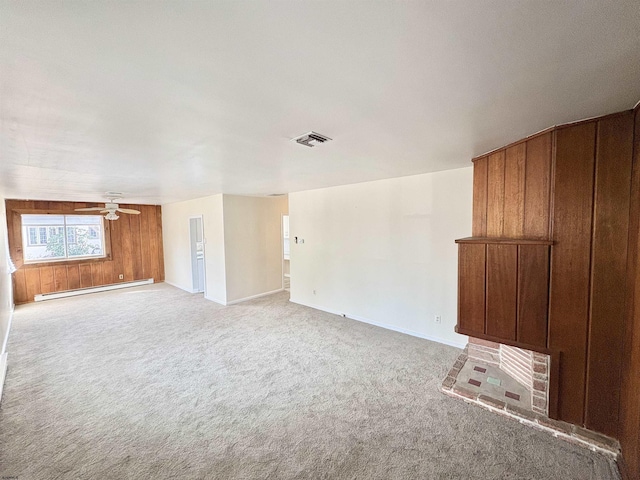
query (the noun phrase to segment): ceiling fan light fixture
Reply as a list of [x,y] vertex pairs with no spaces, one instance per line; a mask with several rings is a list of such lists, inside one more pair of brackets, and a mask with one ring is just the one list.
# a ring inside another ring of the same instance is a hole
[[[104,218],[108,220],[116,220],[120,217],[115,213],[118,212],[129,214],[138,214],[142,213],[138,210],[127,208],[120,208],[119,204],[114,202],[118,199],[116,198],[108,198],[108,200],[103,207],[92,207],[76,208],[75,211],[90,212],[100,212],[100,214],[106,213]],[[116,193],[114,192],[108,192],[111,193]]]

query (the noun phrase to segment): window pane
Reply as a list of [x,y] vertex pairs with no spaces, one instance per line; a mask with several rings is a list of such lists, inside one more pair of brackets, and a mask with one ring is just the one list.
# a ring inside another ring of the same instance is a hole
[[34,227],[29,227],[29,244],[32,245],[38,244],[37,243],[37,235],[36,228]]
[[23,228],[24,241],[24,255],[25,261],[34,261],[41,260],[62,259],[66,258],[64,247],[63,237],[56,233],[60,227],[54,225],[54,222],[64,222],[63,216],[47,215],[23,215],[23,225],[31,225]]
[[[62,260],[83,257],[101,257],[105,255],[102,231],[103,220],[101,215],[26,215],[22,216],[22,228],[24,256],[26,262],[32,262],[54,260]],[[65,244],[65,235],[68,244]]]
[[76,242],[76,231],[75,227],[71,227],[67,226],[67,242],[69,245],[77,243]]
[[72,231],[73,242],[69,241],[68,248],[68,257],[71,258],[77,257],[104,256],[104,250],[102,242],[102,216],[86,215],[70,215],[66,217],[68,235]]

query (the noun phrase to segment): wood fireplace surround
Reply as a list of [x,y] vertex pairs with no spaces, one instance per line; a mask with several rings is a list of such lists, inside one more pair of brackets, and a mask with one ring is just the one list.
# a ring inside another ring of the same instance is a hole
[[472,237],[456,240],[459,248],[459,292],[457,333],[550,355],[548,416],[618,438],[620,397],[625,325],[625,288],[630,216],[634,134],[634,111],[623,112],[551,128],[474,159]]

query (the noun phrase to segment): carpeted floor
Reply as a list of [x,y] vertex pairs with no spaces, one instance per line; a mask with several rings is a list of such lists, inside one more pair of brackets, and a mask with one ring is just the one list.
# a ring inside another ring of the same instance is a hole
[[162,284],[27,305],[16,309],[9,345],[9,369],[0,411],[0,477],[31,479],[524,479],[617,479],[611,460],[440,393],[438,387],[459,350],[289,303],[286,292],[226,308]]

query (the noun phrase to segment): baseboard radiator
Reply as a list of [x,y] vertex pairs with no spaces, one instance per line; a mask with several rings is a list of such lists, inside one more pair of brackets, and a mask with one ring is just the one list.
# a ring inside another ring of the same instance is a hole
[[91,287],[55,292],[35,295],[33,300],[37,302],[54,299],[74,296],[86,294],[106,291],[150,284],[154,284],[154,278],[148,279],[114,284],[96,287]]

